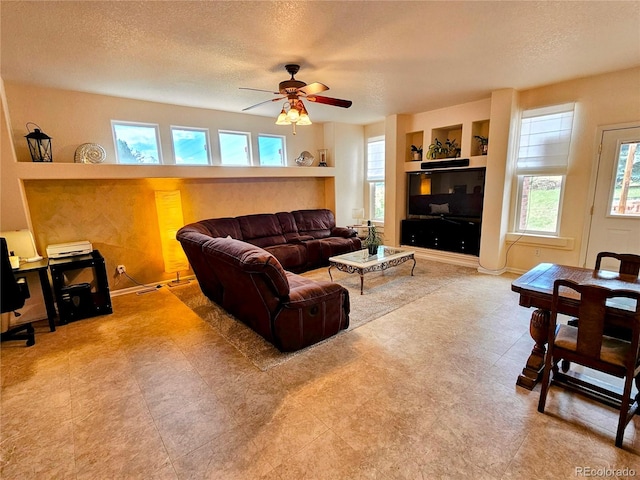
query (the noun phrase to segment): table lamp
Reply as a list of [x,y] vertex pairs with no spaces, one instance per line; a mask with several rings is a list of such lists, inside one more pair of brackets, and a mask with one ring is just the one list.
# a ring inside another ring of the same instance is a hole
[[363,221],[365,216],[365,212],[364,208],[356,208],[352,209],[352,218],[357,222],[354,222],[358,225],[362,224],[362,220]]

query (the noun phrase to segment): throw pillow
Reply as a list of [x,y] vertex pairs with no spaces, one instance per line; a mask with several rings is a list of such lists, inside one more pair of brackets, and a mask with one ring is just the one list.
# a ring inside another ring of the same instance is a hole
[[447,203],[443,204],[429,204],[430,209],[432,214],[445,214],[449,213],[449,205],[450,204]]

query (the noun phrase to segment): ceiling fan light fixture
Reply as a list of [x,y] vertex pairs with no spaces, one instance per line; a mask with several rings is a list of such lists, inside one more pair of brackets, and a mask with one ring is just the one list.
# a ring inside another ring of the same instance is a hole
[[298,102],[300,109],[300,114],[299,119],[297,122],[298,125],[311,125],[312,123],[309,117],[305,107],[302,101],[300,99]]
[[297,121],[297,125],[301,125],[303,126],[308,125],[312,125],[312,123],[308,115],[309,114],[301,114],[299,120]]
[[284,105],[275,123],[277,125],[290,125],[291,123],[288,118],[285,109]]
[[296,107],[292,106],[289,110],[286,115],[288,120],[292,123],[297,123],[300,118],[300,112]]

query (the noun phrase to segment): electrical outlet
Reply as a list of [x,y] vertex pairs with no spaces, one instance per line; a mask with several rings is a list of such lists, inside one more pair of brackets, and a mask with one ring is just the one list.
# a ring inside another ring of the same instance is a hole
[[126,273],[126,267],[123,265],[119,265],[116,267],[116,271],[119,275],[122,274]]
[[537,249],[537,247],[534,251],[534,255],[537,257],[541,256],[540,255],[540,249]]

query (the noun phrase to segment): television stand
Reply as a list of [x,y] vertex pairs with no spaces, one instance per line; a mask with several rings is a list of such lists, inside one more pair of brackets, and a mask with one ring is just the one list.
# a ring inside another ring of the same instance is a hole
[[481,229],[481,217],[454,217],[442,215],[423,218],[402,220],[401,229],[401,245],[420,247],[479,256]]

